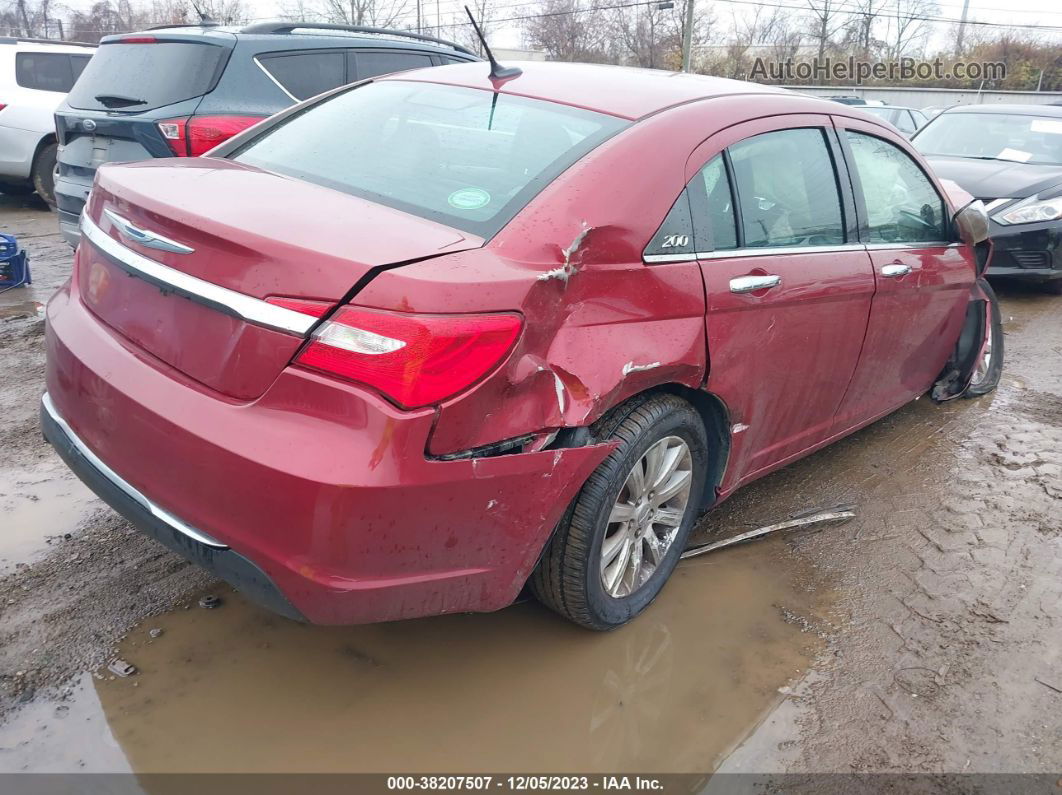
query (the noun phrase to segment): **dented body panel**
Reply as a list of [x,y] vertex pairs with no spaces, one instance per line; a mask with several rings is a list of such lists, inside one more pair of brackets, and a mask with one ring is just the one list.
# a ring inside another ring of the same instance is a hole
[[[845,187],[846,244],[827,250],[709,252],[651,258],[645,249],[698,169],[723,149],[751,135],[795,125],[831,126],[838,115],[860,113],[823,101],[731,81],[544,63],[503,84],[492,85],[479,65],[443,67],[386,78],[466,86],[596,109],[634,122],[553,178],[489,240],[336,191],[215,158],[101,168],[87,215],[110,241],[172,269],[260,300],[278,296],[318,303],[302,334],[233,317],[143,278],[90,240],[81,243],[73,278],[48,306],[49,403],[84,446],[156,506],[254,563],[301,615],[317,623],[354,623],[500,608],[515,599],[564,512],[613,444],[594,436],[593,424],[632,396],[659,389],[683,394],[700,409],[717,449],[703,505],[867,423],[928,389],[955,347],[975,275],[973,254],[962,244],[931,251],[875,252],[859,241],[859,216]],[[424,316],[505,313],[522,319],[519,335],[494,367],[469,387],[430,406],[406,410],[377,390],[299,367],[296,352],[313,343],[309,333],[347,307]],[[197,250],[193,254],[161,253],[123,235],[107,211]],[[906,284],[881,284],[879,265],[893,255],[912,258],[916,273]],[[781,277],[771,291],[734,292],[732,280],[766,273]],[[206,217],[188,209],[200,185],[211,188]],[[314,100],[256,128],[259,133],[321,100]],[[911,152],[904,140],[878,124],[875,132]],[[237,152],[248,136],[238,136],[215,153]],[[259,213],[254,195],[270,204]],[[295,230],[281,242],[279,227]]]

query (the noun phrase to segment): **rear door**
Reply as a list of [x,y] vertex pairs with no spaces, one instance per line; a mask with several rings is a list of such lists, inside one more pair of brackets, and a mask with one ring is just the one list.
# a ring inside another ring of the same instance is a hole
[[726,401],[734,427],[730,470],[747,478],[777,466],[828,439],[834,415],[858,363],[875,283],[867,252],[855,239],[855,219],[847,179],[828,115],[796,115],[770,118],[737,125],[708,140],[695,154],[688,168],[699,259],[707,291],[707,328],[710,363],[709,389]]
[[850,170],[863,238],[873,264],[876,289],[862,359],[837,418],[837,429],[847,428],[863,419],[888,413],[927,390],[936,378],[954,347],[976,272],[964,247],[949,240],[950,230],[947,206],[932,179],[891,133],[877,126],[844,117],[834,117]]

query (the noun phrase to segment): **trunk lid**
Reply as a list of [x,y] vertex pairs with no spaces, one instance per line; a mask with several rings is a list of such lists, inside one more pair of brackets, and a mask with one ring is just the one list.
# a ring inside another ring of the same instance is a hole
[[264,392],[301,346],[308,330],[274,322],[275,307],[264,299],[283,297],[323,302],[330,310],[375,269],[481,246],[481,238],[340,192],[217,158],[156,160],[101,168],[86,213],[97,229],[80,246],[77,279],[82,299],[96,316],[136,346],[207,387],[239,400],[254,399]]

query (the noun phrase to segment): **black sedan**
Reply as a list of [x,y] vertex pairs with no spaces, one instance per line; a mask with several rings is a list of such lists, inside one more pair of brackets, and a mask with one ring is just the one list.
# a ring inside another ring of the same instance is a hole
[[1041,283],[1048,291],[1062,295],[1062,107],[1039,105],[959,106],[938,115],[915,135],[912,143],[928,158],[939,177],[951,180],[986,204],[990,217],[990,235],[994,245],[987,275],[1017,277]]

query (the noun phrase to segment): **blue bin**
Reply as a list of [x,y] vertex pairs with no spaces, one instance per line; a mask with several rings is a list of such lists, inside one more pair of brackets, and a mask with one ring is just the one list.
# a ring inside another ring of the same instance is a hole
[[0,233],[0,289],[31,284],[31,278],[28,257],[24,249],[20,249],[14,236]]

